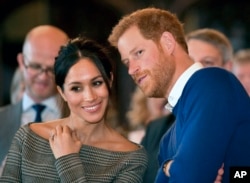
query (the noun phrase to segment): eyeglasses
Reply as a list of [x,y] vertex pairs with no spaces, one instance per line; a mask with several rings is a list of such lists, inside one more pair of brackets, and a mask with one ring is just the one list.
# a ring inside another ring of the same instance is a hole
[[51,67],[47,67],[45,68],[39,64],[35,63],[33,63],[25,64],[25,61],[24,64],[24,65],[28,72],[32,75],[37,75],[35,76],[42,74],[44,71],[48,76],[53,77],[54,77],[54,69]]

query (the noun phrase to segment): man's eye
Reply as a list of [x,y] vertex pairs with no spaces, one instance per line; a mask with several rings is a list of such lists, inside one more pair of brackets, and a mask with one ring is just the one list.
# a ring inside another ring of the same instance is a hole
[[139,56],[143,53],[143,50],[140,50],[136,52],[136,55]]
[[46,69],[48,70],[47,71],[54,74],[54,69],[50,67]]
[[129,63],[129,60],[127,59],[123,59],[125,60],[121,60],[123,64],[127,67]]
[[128,69],[129,65],[129,61],[125,61],[127,62],[124,62],[125,67],[127,67]]
[[215,65],[211,62],[204,62],[204,65],[207,66],[212,66]]
[[41,66],[39,65],[34,64],[30,64],[29,67],[31,67],[33,69],[40,70],[41,68]]

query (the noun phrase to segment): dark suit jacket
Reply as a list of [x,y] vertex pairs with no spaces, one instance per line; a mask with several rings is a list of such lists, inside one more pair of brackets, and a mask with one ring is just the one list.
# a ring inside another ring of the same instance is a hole
[[9,149],[11,145],[12,140],[15,134],[19,128],[21,124],[22,103],[22,101],[19,101],[17,104],[13,105],[8,105],[0,108],[0,164],[1,164],[7,154]]
[[160,141],[162,137],[165,133],[168,130],[175,120],[175,118],[173,114],[168,115],[155,120],[151,121],[147,126],[145,135],[141,143],[145,148],[148,154],[148,167],[144,175],[143,182],[144,183],[153,183],[155,179],[159,167],[158,160],[158,154]]

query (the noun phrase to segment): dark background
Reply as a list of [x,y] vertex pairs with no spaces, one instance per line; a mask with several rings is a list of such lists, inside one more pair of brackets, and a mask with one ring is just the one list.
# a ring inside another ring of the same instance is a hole
[[[20,1],[8,0],[0,0],[0,106],[10,103],[10,84],[13,73],[17,65],[16,57],[17,53],[21,51],[23,41],[26,33],[33,27],[42,24],[51,24],[59,27],[66,31],[70,37],[74,37],[83,34],[99,41],[105,44],[107,43],[107,38],[112,28],[122,16],[135,10],[141,8],[152,6],[169,10],[176,14],[184,24],[185,31],[188,32],[198,28],[208,27],[218,29],[227,35],[231,41],[235,51],[242,48],[250,47],[250,36],[249,32],[250,26],[250,1],[236,0],[149,0],[60,0],[24,0]],[[117,76],[115,97],[117,108],[119,112],[119,122],[126,124],[125,114],[128,108],[130,98],[135,86],[128,74],[126,69],[119,61],[119,55],[114,49],[113,56],[116,61],[116,72]]]

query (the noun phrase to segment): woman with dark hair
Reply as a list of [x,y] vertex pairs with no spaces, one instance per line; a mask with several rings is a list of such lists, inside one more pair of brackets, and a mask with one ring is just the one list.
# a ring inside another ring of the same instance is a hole
[[140,145],[130,142],[107,124],[106,117],[113,79],[113,73],[111,61],[104,47],[92,40],[80,37],[70,41],[61,49],[55,63],[54,71],[57,88],[62,97],[68,105],[70,112],[69,117],[42,123],[30,123],[20,128],[16,134],[7,158],[7,162],[0,181],[25,182],[132,182],[142,182],[142,178],[147,166],[147,157],[145,149]]

